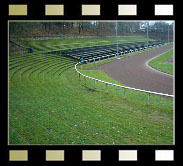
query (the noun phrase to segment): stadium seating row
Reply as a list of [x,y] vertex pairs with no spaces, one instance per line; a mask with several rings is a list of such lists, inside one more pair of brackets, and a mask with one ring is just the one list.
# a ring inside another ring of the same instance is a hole
[[63,51],[62,52],[63,55],[68,56],[75,59],[79,60],[82,58],[83,58],[85,63],[88,63],[97,61],[102,60],[107,58],[116,57],[122,56],[126,54],[144,50],[148,48],[157,47],[157,46],[161,46],[163,43],[159,41],[149,41],[147,46],[147,42],[143,42],[131,43],[120,44],[116,45],[117,44],[101,46],[87,47],[83,48],[71,49]]

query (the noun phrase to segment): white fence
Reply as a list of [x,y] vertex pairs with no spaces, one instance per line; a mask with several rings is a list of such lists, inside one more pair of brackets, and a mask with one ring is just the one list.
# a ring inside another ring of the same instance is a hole
[[126,93],[126,89],[127,89],[143,92],[148,94],[147,104],[148,103],[149,105],[150,101],[150,94],[152,94],[156,95],[169,97],[174,98],[174,95],[172,95],[161,93],[149,91],[140,89],[133,88],[124,86],[111,83],[100,80],[89,76],[87,76],[81,73],[77,70],[77,65],[81,63],[79,61],[75,66],[75,70],[79,75],[79,79],[80,81],[80,77],[83,76],[86,82],[86,78],[94,80],[94,85],[96,89],[96,81],[106,84],[106,89],[108,93],[108,86],[114,86],[122,88],[124,88],[124,97]]

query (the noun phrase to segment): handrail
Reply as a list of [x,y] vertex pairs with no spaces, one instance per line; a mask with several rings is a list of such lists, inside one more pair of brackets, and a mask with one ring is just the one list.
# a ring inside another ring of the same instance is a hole
[[83,74],[77,70],[77,65],[81,63],[79,61],[76,65],[75,63],[75,69],[78,74],[79,72],[79,78],[80,76],[81,75],[87,78],[100,82],[104,83],[104,84],[118,87],[122,87],[121,88],[133,90],[147,93],[149,94],[148,97],[148,105],[149,103],[149,95],[152,94],[163,96],[170,97],[174,98],[174,95],[171,95],[157,92],[149,91],[140,89],[134,88],[129,87],[115,84],[100,80],[89,76],[87,76]]

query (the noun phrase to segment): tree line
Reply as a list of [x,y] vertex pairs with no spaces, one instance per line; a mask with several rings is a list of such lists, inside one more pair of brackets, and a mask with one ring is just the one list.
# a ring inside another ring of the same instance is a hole
[[[97,36],[114,35],[116,34],[116,29],[117,27],[119,37],[120,36],[133,35],[145,35],[147,31],[147,25],[148,27],[148,31],[151,37],[152,36],[160,36],[160,34],[163,36],[168,33],[171,38],[173,35],[173,27],[174,23],[172,22],[158,21],[151,21],[147,22],[143,21],[136,21],[126,22],[128,21],[122,22],[124,21],[112,22],[91,21],[85,22],[87,21],[75,22],[69,22],[65,21],[67,22],[11,22],[9,23],[9,27],[10,35],[14,34],[20,35],[26,32],[26,33],[30,33],[30,34],[24,34],[29,36],[33,32],[40,28],[44,31],[44,35],[49,34],[52,32],[52,34],[61,35],[68,35],[73,33],[74,31],[75,35],[95,35]],[[24,30],[28,29],[27,32]]]

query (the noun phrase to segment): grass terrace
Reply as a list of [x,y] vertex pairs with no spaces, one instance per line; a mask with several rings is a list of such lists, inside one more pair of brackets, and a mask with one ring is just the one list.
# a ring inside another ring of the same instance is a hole
[[[78,62],[70,58],[54,54],[32,53],[34,54],[28,54],[9,56],[9,144],[21,144],[25,145],[36,144],[96,144],[103,144],[107,145],[112,144],[164,144],[173,144],[173,101],[169,99],[156,96],[151,96],[150,105],[147,105],[147,94],[127,90],[125,97],[123,91],[114,87],[109,87],[107,94],[105,85],[97,83],[95,90],[93,81],[86,79],[86,85],[83,77],[80,82],[76,73],[73,66]],[[87,70],[91,65],[80,66],[80,71],[85,74],[99,79],[118,84],[118,82],[109,77],[103,71],[95,71]],[[54,41],[27,41],[27,46],[33,47],[38,50],[44,50],[45,45],[47,49],[55,49],[52,44],[62,44],[61,40]],[[107,63],[109,60],[96,63]],[[58,49],[65,48],[60,45]],[[69,42],[69,39],[63,43]]]
[[[26,47],[30,47],[34,48],[35,51],[43,51],[47,50],[51,51],[58,50],[65,50],[69,49],[80,48],[96,46],[109,45],[116,44],[116,37],[92,37],[88,38],[64,38],[58,39],[40,40],[33,40],[35,39],[29,40],[20,40],[19,43]],[[147,41],[147,39],[146,37],[136,36],[125,36],[121,37],[118,37],[118,44],[127,43],[143,42]],[[152,39],[148,39],[149,41],[153,41]]]

